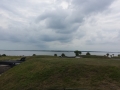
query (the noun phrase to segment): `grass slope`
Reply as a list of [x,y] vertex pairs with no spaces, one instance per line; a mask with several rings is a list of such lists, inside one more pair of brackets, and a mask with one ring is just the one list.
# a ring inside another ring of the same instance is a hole
[[[27,61],[24,62],[19,65],[14,67],[6,72],[0,76],[0,90],[58,90],[56,89],[63,90],[67,90],[62,88],[72,88],[68,90],[112,90],[120,90],[120,61],[118,60],[104,59],[84,58],[61,58],[49,56],[35,56],[33,57],[27,57]],[[12,57],[12,59],[19,58],[17,57]]]

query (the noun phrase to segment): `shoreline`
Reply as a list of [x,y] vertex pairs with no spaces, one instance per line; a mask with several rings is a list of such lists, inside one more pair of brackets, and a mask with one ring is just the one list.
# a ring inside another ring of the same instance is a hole
[[[44,51],[40,50],[42,51],[36,50],[19,50],[21,51],[17,50],[19,51],[15,50],[5,50],[1,51],[0,49],[0,54],[3,55],[1,54],[6,54],[8,56],[24,56],[22,55],[27,56],[32,56],[33,54],[40,55],[49,55],[54,56],[54,54],[57,54],[59,56],[63,53],[67,56],[74,56],[75,55],[74,51],[54,51],[56,50],[51,51],[50,49],[50,51],[48,50]],[[107,54],[108,52],[110,55],[114,54],[114,56],[118,56],[119,53],[120,55],[120,52],[116,52],[104,51],[105,52],[99,51],[81,51],[82,53],[82,55],[86,55],[86,52],[90,52],[91,55],[98,55],[103,56]]]

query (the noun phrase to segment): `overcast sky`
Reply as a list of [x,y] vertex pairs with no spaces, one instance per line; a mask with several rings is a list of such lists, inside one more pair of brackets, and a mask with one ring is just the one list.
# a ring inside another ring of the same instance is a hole
[[29,50],[34,50],[32,49],[39,50],[89,50],[110,51],[120,51],[120,0],[0,0],[0,49],[5,50],[24,50],[22,49]]

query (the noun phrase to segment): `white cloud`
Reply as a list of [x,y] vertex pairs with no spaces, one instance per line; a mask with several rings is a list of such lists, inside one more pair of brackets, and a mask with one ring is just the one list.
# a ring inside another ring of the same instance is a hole
[[61,5],[63,9],[67,9],[68,7],[68,3],[64,1],[61,3]]

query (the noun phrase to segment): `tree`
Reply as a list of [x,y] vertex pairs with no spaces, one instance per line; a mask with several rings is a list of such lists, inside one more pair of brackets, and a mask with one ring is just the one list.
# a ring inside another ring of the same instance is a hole
[[2,56],[6,56],[6,54],[2,54]]
[[109,54],[109,53],[106,54],[108,58]]
[[86,54],[87,55],[91,55],[88,51]]
[[74,55],[79,56],[79,53],[81,56],[82,52],[77,50],[73,52],[76,54]]
[[36,56],[36,54],[33,54],[33,56]]
[[54,56],[57,56],[57,54],[54,54]]
[[120,57],[120,54],[118,54],[118,57]]
[[65,54],[63,53],[60,55],[63,57],[65,57]]

